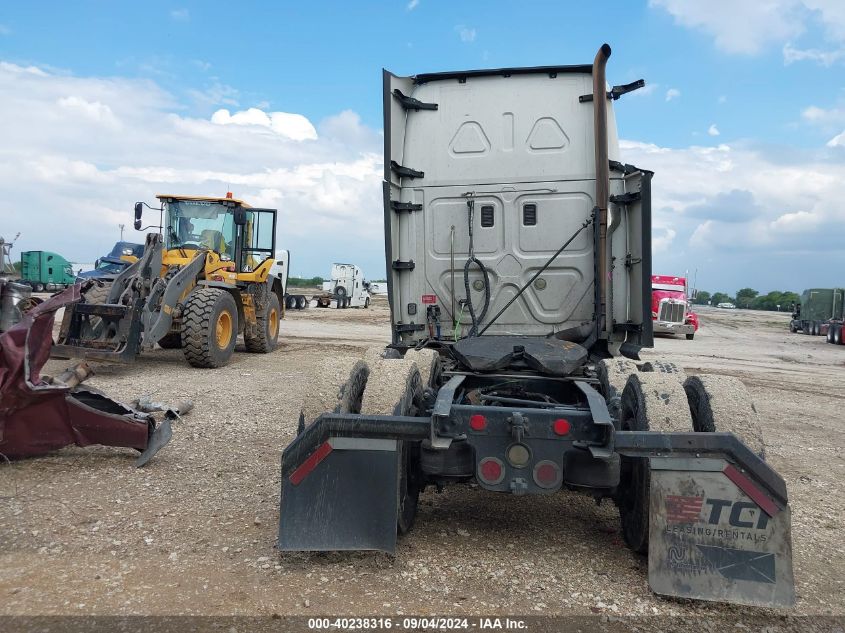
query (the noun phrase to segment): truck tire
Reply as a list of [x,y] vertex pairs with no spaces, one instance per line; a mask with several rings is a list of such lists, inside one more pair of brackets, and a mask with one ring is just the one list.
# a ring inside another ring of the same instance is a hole
[[158,341],[158,345],[163,349],[177,349],[182,347],[182,339],[181,332],[170,332]]
[[33,284],[33,290],[36,292],[42,292],[46,289],[43,283],[42,283],[37,282]]
[[686,340],[693,340],[695,335],[694,331],[693,333],[686,334]]
[[411,349],[406,352],[405,359],[414,361],[419,369],[423,387],[435,389],[439,384],[442,373],[442,364],[439,353],[435,350],[431,349],[423,349],[419,350]]
[[369,308],[370,304],[370,299],[368,296],[365,300],[364,309]]
[[335,289],[334,293],[340,300],[340,298],[344,298],[348,295],[347,291],[344,286],[337,286]]
[[[672,375],[652,372],[631,374],[622,393],[620,422],[622,430],[668,432],[689,432],[693,427],[686,395],[680,382]],[[620,484],[617,490],[615,502],[619,508],[623,539],[634,552],[643,554],[648,551],[649,522],[650,470],[648,458],[630,458],[622,456]]]
[[363,396],[370,370],[367,362],[355,357],[341,356],[326,359],[321,366],[315,382],[310,385],[301,408],[298,433],[300,433],[323,413],[329,412],[338,413],[360,413]]
[[294,296],[288,295],[285,298],[285,305],[286,309],[291,310],[295,308],[296,304],[296,299]]
[[843,344],[843,335],[842,337],[843,329],[843,325],[836,325],[834,332],[834,344],[841,345]]
[[698,432],[728,432],[734,434],[750,449],[761,458],[765,458],[765,449],[757,412],[751,397],[743,383],[735,377],[716,375],[697,375],[688,377],[684,383],[694,430]]
[[227,291],[219,288],[198,288],[188,297],[183,315],[182,328],[182,344],[185,357],[190,365],[200,368],[217,368],[226,365],[232,356],[238,335],[238,312],[235,300]]
[[296,308],[300,310],[306,309],[308,305],[308,302],[305,296],[298,296],[296,302]]
[[834,337],[836,325],[831,323],[828,327],[826,338],[827,343],[833,344],[835,342]]
[[[361,407],[361,413],[375,415],[416,415],[422,402],[423,388],[419,370],[415,362],[403,359],[386,359],[372,363]],[[419,442],[398,441],[400,454],[399,475],[399,500],[397,516],[397,529],[400,534],[405,534],[411,529],[417,512],[419,495],[422,488],[422,474],[419,464]]]
[[280,327],[280,319],[281,311],[279,298],[274,292],[270,292],[267,304],[262,314],[256,316],[257,322],[257,326],[254,333],[254,336],[245,334],[244,339],[246,350],[253,353],[270,353],[277,347]]
[[604,397],[611,415],[614,419],[619,420],[621,396],[629,376],[638,371],[637,365],[631,360],[623,358],[601,359],[597,365],[597,371],[601,392]]

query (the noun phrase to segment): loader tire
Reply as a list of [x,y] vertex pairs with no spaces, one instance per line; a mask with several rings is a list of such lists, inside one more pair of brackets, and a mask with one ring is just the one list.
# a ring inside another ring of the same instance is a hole
[[257,316],[257,325],[254,336],[245,334],[244,339],[246,350],[253,353],[270,353],[277,347],[280,327],[280,318],[281,312],[280,303],[277,295],[273,292],[271,292],[262,315]]
[[[414,361],[403,359],[383,359],[372,364],[360,411],[365,414],[378,415],[416,415],[422,402],[423,387],[418,367]],[[419,495],[423,486],[419,458],[420,447],[419,442],[400,441],[397,446],[400,453],[399,468],[399,494],[397,518],[397,529],[400,534],[405,534],[412,528],[417,511]]]
[[238,311],[234,298],[225,290],[218,288],[198,288],[188,298],[183,315],[182,330],[182,344],[185,357],[190,365],[200,368],[217,368],[226,365],[230,360],[237,340],[238,328]]
[[601,359],[597,365],[597,371],[601,392],[604,397],[611,415],[615,419],[619,420],[621,396],[628,379],[631,374],[637,373],[638,368],[634,361],[624,358]]
[[181,332],[170,332],[158,341],[159,346],[163,349],[177,349],[182,347],[182,339]]
[[439,353],[435,350],[429,349],[412,349],[407,351],[404,358],[416,362],[420,373],[423,388],[436,388],[439,384],[442,373],[442,365]]
[[321,366],[316,380],[310,384],[301,407],[299,433],[324,413],[360,413],[363,396],[370,372],[368,364],[359,358],[347,356],[326,358]]
[[[630,375],[622,394],[620,421],[622,430],[666,432],[689,432],[693,427],[684,387],[671,375],[652,372]],[[620,482],[615,500],[620,512],[622,535],[627,545],[635,552],[643,554],[648,551],[649,525],[650,470],[648,458],[631,458],[622,456]]]
[[757,412],[751,397],[743,383],[735,377],[716,375],[695,375],[687,378],[684,385],[689,405],[694,432],[731,432],[737,437],[750,449],[761,458],[765,458],[765,449]]

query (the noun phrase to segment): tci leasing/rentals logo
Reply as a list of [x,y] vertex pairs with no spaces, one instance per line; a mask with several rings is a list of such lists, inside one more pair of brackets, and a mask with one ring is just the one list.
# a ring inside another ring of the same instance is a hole
[[[715,526],[723,522],[723,517],[727,517],[729,525],[736,528],[753,529],[761,530],[766,528],[769,518],[755,503],[744,501],[734,501],[723,499],[707,498],[696,496],[667,495],[665,501],[667,522],[672,523],[694,523],[705,522]],[[704,509],[704,518],[701,517]]]

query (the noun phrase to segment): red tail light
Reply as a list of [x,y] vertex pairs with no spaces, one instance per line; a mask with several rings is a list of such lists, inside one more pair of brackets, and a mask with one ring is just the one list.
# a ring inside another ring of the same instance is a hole
[[553,430],[556,435],[563,436],[567,435],[570,432],[571,426],[567,419],[560,419],[554,420],[553,425]]
[[483,415],[478,414],[471,416],[469,423],[472,430],[477,431],[482,431],[486,429],[487,423],[486,419]]
[[556,463],[548,460],[543,460],[536,464],[533,471],[533,476],[536,483],[539,487],[550,489],[558,487],[561,482],[561,469]]
[[491,485],[495,485],[501,482],[504,478],[505,472],[504,465],[501,460],[491,457],[480,460],[478,467],[478,478],[484,483]]

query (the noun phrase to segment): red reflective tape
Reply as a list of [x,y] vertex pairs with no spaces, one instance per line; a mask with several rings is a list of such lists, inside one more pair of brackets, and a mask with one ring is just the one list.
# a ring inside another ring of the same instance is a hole
[[723,470],[724,474],[765,512],[771,517],[773,517],[780,512],[780,508],[749,478],[729,463]]
[[332,445],[327,441],[321,445],[290,475],[289,479],[293,485],[297,485],[302,482],[307,475],[332,451]]
[[436,299],[436,295],[428,294],[421,296],[421,302],[424,304],[432,304],[436,303],[437,297]]

